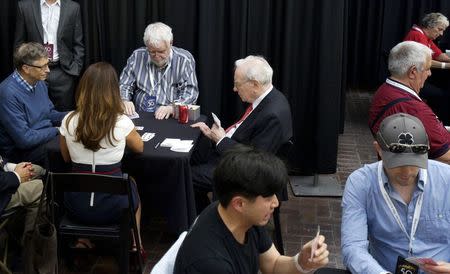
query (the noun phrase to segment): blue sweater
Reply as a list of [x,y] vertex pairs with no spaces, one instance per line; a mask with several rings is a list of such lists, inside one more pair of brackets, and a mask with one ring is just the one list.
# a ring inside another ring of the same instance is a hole
[[31,149],[47,142],[58,135],[58,129],[53,125],[58,125],[64,117],[65,113],[55,111],[53,103],[49,100],[47,87],[44,81],[38,81],[33,91],[27,90],[19,81],[18,73],[15,71],[4,80],[0,85],[0,153],[8,158],[15,149]]

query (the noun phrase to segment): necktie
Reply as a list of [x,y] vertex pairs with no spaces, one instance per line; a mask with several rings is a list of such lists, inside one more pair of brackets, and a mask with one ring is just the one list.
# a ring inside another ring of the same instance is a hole
[[235,123],[226,129],[225,132],[228,132],[229,131],[237,125],[246,119],[246,118],[253,109],[252,104],[250,104],[247,108],[245,112],[241,118]]

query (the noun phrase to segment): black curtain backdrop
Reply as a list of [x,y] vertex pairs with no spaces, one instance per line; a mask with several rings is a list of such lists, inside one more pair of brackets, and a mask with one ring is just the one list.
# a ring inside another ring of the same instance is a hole
[[[349,87],[375,89],[385,80],[388,75],[387,67],[387,56],[391,48],[402,40],[413,24],[418,23],[420,19],[424,14],[432,12],[441,12],[450,19],[450,1],[446,0],[387,0],[371,1],[349,0],[348,42],[347,51],[348,55],[347,78],[347,83]],[[450,48],[450,32],[448,29],[439,40],[438,45],[442,50]]]
[[[292,107],[295,147],[291,159],[295,168],[302,172],[334,173],[336,169],[337,141],[339,131],[342,127],[347,57],[347,30],[348,0],[283,0],[94,0],[78,0],[81,6],[86,52],[86,65],[99,61],[111,62],[119,74],[122,70],[128,57],[134,49],[143,45],[142,38],[145,27],[151,22],[160,21],[172,26],[174,34],[174,45],[189,50],[196,59],[200,93],[199,102],[203,114],[217,113],[225,125],[235,121],[243,110],[239,97],[232,91],[234,60],[253,54],[264,55],[274,69],[274,85],[286,95]],[[12,44],[15,24],[16,0],[2,0],[0,4],[1,52],[0,81],[12,72]]]

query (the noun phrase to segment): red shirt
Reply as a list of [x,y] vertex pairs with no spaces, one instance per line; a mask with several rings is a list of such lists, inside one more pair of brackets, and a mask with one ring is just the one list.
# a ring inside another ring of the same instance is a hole
[[437,60],[437,57],[442,54],[442,52],[431,39],[427,37],[424,33],[422,29],[415,25],[414,25],[409,32],[402,41],[414,41],[422,44],[428,47],[433,51],[432,56],[432,60]]
[[390,102],[399,98],[407,97],[411,100],[400,102],[387,109],[385,112],[375,124],[371,130],[376,133],[379,129],[380,124],[384,118],[393,114],[403,112],[415,116],[420,120],[424,126],[428,136],[430,144],[429,158],[434,159],[439,157],[446,153],[450,148],[450,134],[428,105],[416,96],[407,91],[410,89],[402,84],[391,79],[387,79],[385,83],[381,85],[375,94],[372,100],[371,106],[369,110],[369,128],[383,107]]

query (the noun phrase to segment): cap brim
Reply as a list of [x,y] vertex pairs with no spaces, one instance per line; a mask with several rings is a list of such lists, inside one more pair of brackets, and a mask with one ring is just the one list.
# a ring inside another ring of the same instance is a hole
[[422,168],[427,169],[428,159],[428,153],[421,154],[415,153],[394,153],[387,151],[381,150],[382,155],[383,165],[388,168],[393,168],[403,166],[416,166]]

